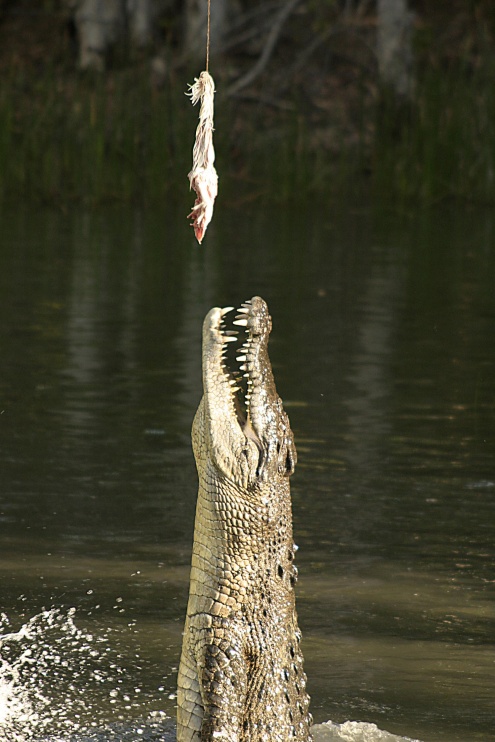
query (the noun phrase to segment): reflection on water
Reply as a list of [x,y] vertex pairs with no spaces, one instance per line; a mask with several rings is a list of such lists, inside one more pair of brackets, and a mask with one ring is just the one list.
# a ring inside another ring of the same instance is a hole
[[[298,609],[305,639],[306,666],[316,722],[333,720],[328,739],[386,739],[379,730],[433,742],[495,741],[495,665],[493,660],[495,521],[495,256],[492,214],[437,212],[402,221],[365,212],[331,216],[293,213],[265,214],[261,208],[245,216],[232,212],[217,216],[203,248],[196,247],[181,214],[132,214],[111,210],[95,214],[16,213],[3,218],[0,251],[0,449],[1,455],[0,550],[2,630],[0,700],[0,727],[10,724],[7,739],[74,739],[167,739],[169,718],[174,715],[175,676],[185,607],[196,490],[195,470],[190,447],[190,424],[201,393],[199,341],[203,316],[212,305],[235,305],[258,292],[267,300],[274,319],[271,354],[278,384],[296,434],[299,462],[293,482],[295,531],[299,545]],[[35,725],[26,737],[22,723]]]

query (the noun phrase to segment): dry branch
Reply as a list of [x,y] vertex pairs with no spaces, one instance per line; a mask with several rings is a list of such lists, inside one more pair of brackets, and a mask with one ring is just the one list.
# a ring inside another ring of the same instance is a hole
[[261,54],[254,66],[244,75],[240,78],[228,89],[227,94],[231,96],[236,94],[250,84],[262,73],[268,62],[272,54],[285,23],[289,17],[301,0],[290,0],[283,5],[274,22]]

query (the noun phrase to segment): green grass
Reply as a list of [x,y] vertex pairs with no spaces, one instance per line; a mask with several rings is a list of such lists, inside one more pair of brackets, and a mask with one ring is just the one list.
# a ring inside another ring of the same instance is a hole
[[[355,122],[358,145],[334,155],[315,145],[314,132],[304,110],[299,110],[267,117],[266,110],[223,100],[217,95],[215,143],[221,187],[235,198],[260,198],[283,202],[319,196],[338,199],[350,190],[372,187],[374,196],[389,203],[416,202],[429,205],[444,199],[461,199],[485,203],[495,203],[495,64],[474,72],[459,68],[458,72],[427,71],[418,82],[414,103],[405,110],[383,101],[363,116],[375,117],[375,135],[371,147],[358,144],[366,121]],[[198,111],[192,108],[185,94],[185,77],[170,78],[162,91],[152,90],[147,73],[133,69],[96,77],[51,72],[32,80],[15,71],[3,80],[0,95],[0,200],[24,200],[61,205],[79,201],[95,206],[112,200],[149,205],[172,199],[182,186],[185,192]]]
[[170,86],[162,92],[156,93],[135,74],[103,78],[75,78],[68,80],[43,79],[27,86],[19,77],[4,84],[0,98],[0,194],[5,198],[20,198],[57,203],[80,201],[96,204],[111,200],[134,201],[144,203],[150,200],[159,200],[170,194],[177,169],[191,147],[196,118],[187,108],[187,99]]
[[[378,192],[388,190],[400,201],[415,201],[427,205],[448,199],[459,199],[481,203],[495,203],[495,88],[493,84],[495,65],[492,70],[485,69],[474,73],[460,70],[455,74],[445,74],[438,70],[426,72],[418,86],[415,105],[407,111],[398,112],[391,106],[385,106],[378,118],[373,170]],[[401,127],[397,126],[396,116],[402,116]]]

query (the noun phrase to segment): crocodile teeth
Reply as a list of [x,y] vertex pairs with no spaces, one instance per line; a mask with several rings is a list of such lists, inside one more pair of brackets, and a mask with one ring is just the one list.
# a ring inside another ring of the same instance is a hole
[[223,316],[234,309],[234,307],[225,307],[220,310],[221,317],[222,316]]
[[236,356],[236,361],[240,362],[244,362],[247,361],[247,356],[245,355],[241,355],[237,357]]
[[237,338],[234,336],[225,336],[224,335],[222,343],[236,342]]
[[236,325],[243,326],[247,326],[248,324],[248,323],[247,319],[241,318],[242,319],[237,319],[233,321],[233,324]]
[[240,306],[237,311],[240,313],[248,314],[250,310],[250,307],[246,304],[244,304]]

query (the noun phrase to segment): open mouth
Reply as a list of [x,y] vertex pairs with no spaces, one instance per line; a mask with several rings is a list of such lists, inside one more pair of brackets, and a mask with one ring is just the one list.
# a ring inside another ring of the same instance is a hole
[[[218,329],[221,335],[222,343],[222,370],[228,379],[232,394],[232,398],[240,426],[244,429],[249,423],[249,409],[253,386],[253,363],[255,355],[253,351],[253,345],[255,337],[253,330],[252,301],[248,300],[239,307],[234,319],[228,318],[229,313],[233,311],[233,307],[225,307],[222,311]],[[244,328],[245,337],[241,335],[242,330],[236,328]]]
[[245,437],[256,445],[259,455],[257,476],[264,477],[273,471],[288,477],[293,471],[296,459],[296,454],[290,425],[277,392],[268,353],[268,343],[272,326],[271,318],[265,301],[258,295],[240,305],[235,315],[230,315],[233,307],[215,308],[206,316],[203,352],[203,384],[210,417],[220,421],[219,425],[232,426],[237,424]]

